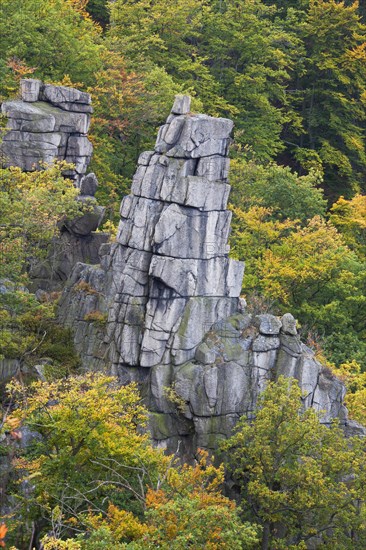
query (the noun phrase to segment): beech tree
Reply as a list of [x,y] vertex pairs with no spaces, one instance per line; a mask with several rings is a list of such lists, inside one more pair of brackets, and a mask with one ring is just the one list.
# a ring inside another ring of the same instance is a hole
[[235,502],[230,500],[222,494],[221,489],[224,479],[223,465],[216,467],[209,461],[207,453],[201,451],[196,464],[192,466],[185,465],[181,467],[168,467],[162,488],[156,489],[149,488],[146,497],[146,511],[142,520],[127,511],[110,504],[105,514],[96,514],[90,513],[85,516],[85,524],[86,532],[66,541],[53,537],[47,536],[42,540],[45,550],[97,550],[104,548],[139,550],[151,550],[158,548],[165,550],[178,550],[191,547],[197,550],[253,550],[258,547],[258,526],[247,522],[241,522]]
[[[19,407],[6,421],[12,428],[26,426],[33,435],[32,440],[14,460],[14,466],[19,475],[21,485],[15,497],[19,503],[16,519],[9,521],[9,528],[14,534],[16,543],[29,539],[32,529],[37,536],[50,532],[62,538],[78,531],[83,523],[83,516],[89,513],[100,513],[108,509],[108,503],[121,505],[129,511],[141,513],[145,506],[146,491],[148,486],[159,487],[159,477],[166,469],[168,460],[161,452],[150,445],[148,434],[142,431],[147,421],[147,413],[142,404],[135,385],[120,387],[113,378],[100,374],[87,374],[46,383],[36,382],[27,387],[15,382],[10,383],[9,392]],[[22,530],[18,529],[18,521],[22,522]],[[24,493],[24,486],[30,486],[29,490]]]
[[320,423],[319,415],[312,409],[302,410],[301,392],[296,380],[280,377],[277,382],[271,382],[261,396],[252,421],[244,418],[239,422],[233,436],[222,444],[229,469],[240,491],[245,518],[261,523],[263,530],[261,548],[265,550],[270,548],[283,549],[307,548],[306,543],[315,542],[325,548],[347,549],[363,547],[366,543],[364,488],[366,462],[362,439],[357,438],[345,439],[342,431],[335,423],[329,427]]
[[364,133],[365,107],[365,53],[366,26],[362,23],[357,2],[347,3],[334,0],[310,0],[304,10],[288,10],[288,24],[294,26],[296,35],[301,39],[304,50],[300,52],[294,67],[292,80],[289,86],[289,100],[301,118],[301,124],[296,133],[289,124],[283,128],[282,138],[287,144],[287,150],[301,165],[310,158],[319,157],[325,171],[324,186],[328,196],[333,199],[343,194],[348,198],[363,186],[366,160]]
[[[87,85],[93,83],[93,73],[101,66],[100,53],[102,46],[99,39],[100,31],[83,10],[77,9],[76,3],[63,0],[1,0],[0,38],[0,69],[2,76],[0,95],[7,96],[6,89],[12,78],[9,62],[23,62],[32,69],[34,77],[50,81],[61,80],[67,73],[73,81]],[[13,94],[18,89],[13,88]]]
[[80,213],[82,207],[75,199],[79,192],[74,186],[72,181],[64,178],[61,173],[70,165],[64,162],[57,162],[44,168],[48,169],[25,173],[15,166],[8,169],[0,169],[0,253],[2,260],[0,267],[0,277],[11,278],[14,282],[22,279],[26,272],[27,263],[31,257],[40,259],[46,256],[52,238],[59,233],[57,223],[63,215],[72,217]]
[[283,221],[287,219],[298,220],[303,223],[317,215],[324,216],[326,211],[326,202],[323,197],[323,192],[321,188],[322,180],[322,173],[314,167],[306,175],[300,176],[288,167],[278,165],[272,162],[266,165],[261,164],[255,159],[247,160],[243,154],[239,154],[231,161],[230,180],[232,187],[230,199],[234,206],[244,211],[254,206],[258,206],[271,209],[271,218]]

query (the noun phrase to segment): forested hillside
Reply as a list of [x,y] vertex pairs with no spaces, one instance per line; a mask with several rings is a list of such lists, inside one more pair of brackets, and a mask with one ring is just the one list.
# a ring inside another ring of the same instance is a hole
[[362,365],[365,353],[365,270],[365,204],[364,191],[366,167],[365,144],[365,27],[362,8],[356,3],[314,1],[306,2],[221,1],[148,2],[64,0],[2,0],[0,39],[1,99],[12,97],[17,91],[19,79],[28,76],[74,85],[91,92],[96,112],[92,124],[92,139],[95,149],[92,166],[101,183],[98,193],[101,202],[109,207],[110,217],[113,222],[122,195],[127,192],[138,154],[152,144],[157,126],[163,121],[175,93],[185,91],[194,97],[193,108],[216,116],[228,116],[235,121],[235,140],[232,146],[231,181],[234,189],[231,199],[234,215],[232,254],[247,263],[243,292],[248,296],[255,292],[276,310],[291,309],[299,319],[303,333],[320,346],[329,360],[337,366],[354,361]]
[[[234,120],[234,135],[230,150],[230,207],[232,211],[231,256],[246,263],[242,292],[251,312],[281,315],[289,311],[296,317],[301,338],[316,352],[316,357],[347,384],[350,417],[366,424],[366,27],[366,8],[358,1],[311,0],[0,0],[0,103],[17,96],[20,80],[29,77],[90,92],[94,109],[89,137],[95,147],[91,167],[99,179],[97,198],[108,209],[104,229],[115,236],[121,198],[128,193],[139,153],[153,147],[158,127],[164,123],[177,92],[192,96],[192,111]],[[28,388],[14,382],[3,399],[3,429],[17,446],[21,422],[42,435],[17,462],[12,491],[18,514],[5,517],[0,533],[21,550],[45,535],[43,550],[108,548],[305,549],[308,539],[321,540],[324,548],[361,548],[365,546],[364,454],[358,440],[352,448],[345,444],[337,428],[324,430],[315,412],[298,413],[298,388],[292,383],[289,398],[283,381],[264,392],[256,423],[239,426],[237,433],[221,447],[221,456],[236,481],[237,496],[248,503],[239,508],[219,490],[225,477],[223,467],[212,466],[204,453],[195,466],[175,467],[137,428],[148,420],[135,387],[108,389],[111,379],[105,377],[73,378],[63,385],[63,377],[78,372],[79,360],[75,352],[70,331],[54,323],[58,292],[39,299],[28,290],[30,259],[47,257],[60,217],[78,213],[73,184],[62,177],[62,166],[56,164],[49,170],[26,173],[10,168],[0,169],[0,304],[1,326],[0,357],[35,364],[45,356],[53,362],[42,383]],[[31,496],[18,487],[26,470]],[[76,410],[72,405],[76,395],[83,395]],[[272,435],[280,425],[280,434],[275,446]],[[251,460],[238,458],[245,447]],[[86,477],[72,478],[74,468]],[[47,404],[56,399],[51,416]],[[265,441],[265,455],[261,455],[260,441]],[[7,122],[2,116],[0,132]],[[272,412],[284,411],[278,418]]]

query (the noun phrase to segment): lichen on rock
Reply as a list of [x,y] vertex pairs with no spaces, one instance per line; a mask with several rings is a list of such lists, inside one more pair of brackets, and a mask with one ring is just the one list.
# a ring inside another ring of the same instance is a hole
[[[151,413],[150,426],[152,436],[158,445],[189,459],[198,447],[215,448],[220,438],[227,437],[240,416],[254,412],[258,396],[268,382],[282,375],[295,377],[303,390],[303,407],[314,407],[321,412],[323,423],[329,423],[336,417],[350,431],[363,430],[347,419],[347,411],[343,405],[344,385],[335,378],[331,379],[311,351],[301,343],[293,316],[289,313],[280,318],[270,314],[248,315],[240,292],[245,264],[229,258],[228,238],[231,216],[226,208],[230,187],[227,180],[229,167],[228,148],[233,125],[230,120],[191,114],[188,97],[178,96],[166,123],[159,131],[155,149],[141,154],[132,183],[131,194],[123,199],[120,211],[121,218],[116,243],[101,247],[101,266],[77,265],[67,285],[60,303],[60,320],[74,329],[76,346],[87,368],[107,368],[124,383],[133,380],[140,381]],[[107,314],[106,330],[86,320],[91,310]],[[95,293],[83,292],[83,284],[95,288]]]

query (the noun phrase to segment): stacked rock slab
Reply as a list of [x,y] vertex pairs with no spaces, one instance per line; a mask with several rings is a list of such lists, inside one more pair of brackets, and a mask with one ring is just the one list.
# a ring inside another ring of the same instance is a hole
[[[108,272],[104,278],[108,282],[103,290],[103,308],[108,310],[108,328],[105,342],[114,371],[119,374],[129,372],[132,377],[136,376],[131,368],[148,368],[160,364],[181,364],[194,357],[196,348],[212,324],[238,311],[244,265],[228,258],[228,243],[231,215],[226,208],[230,187],[227,182],[229,163],[227,155],[233,124],[230,120],[190,114],[190,99],[186,96],[177,96],[170,116],[160,130],[154,151],[145,152],[140,156],[130,195],[124,198],[121,205],[121,219],[117,239],[103,265],[108,264]],[[99,277],[84,268],[80,278]]]
[[72,179],[81,192],[77,199],[80,205],[81,214],[74,218],[60,220],[59,225],[61,235],[53,239],[47,258],[41,261],[37,258],[29,259],[30,290],[35,291],[40,289],[48,291],[60,290],[75,264],[79,261],[95,264],[100,262],[99,247],[108,240],[108,233],[95,233],[104,218],[105,208],[97,204],[95,193],[99,184],[94,173],[85,174],[92,155],[92,146],[87,136],[92,110],[90,95],[73,88],[43,84],[40,80],[23,79],[20,86],[20,99],[3,103],[2,111],[8,118],[7,130],[0,148],[3,166],[17,166],[26,172],[45,167],[42,165],[64,160],[76,167],[63,172],[64,176]]
[[337,418],[347,435],[366,435],[366,429],[348,418],[347,410],[344,405],[345,387],[331,372],[317,361],[313,351],[302,343],[296,329],[296,321],[289,312],[281,318],[268,314],[256,315],[236,314],[213,325],[196,350],[195,359],[177,367],[158,366],[151,368],[148,393],[150,414],[150,430],[156,443],[170,452],[178,450],[180,455],[188,461],[195,453],[197,448],[216,449],[220,440],[229,436],[242,414],[252,417],[259,397],[269,380],[276,380],[280,375],[296,378],[302,391],[304,408],[314,407],[319,413],[322,422],[328,425]]
[[311,350],[301,343],[294,319],[289,313],[280,318],[267,314],[253,316],[246,314],[239,296],[244,268],[243,264],[229,259],[227,242],[230,226],[230,213],[225,209],[230,188],[227,182],[229,162],[226,155],[233,124],[228,120],[190,114],[188,97],[179,96],[166,123],[160,130],[154,151],[142,153],[132,184],[131,194],[123,199],[117,244],[101,246],[101,263],[98,267],[78,263],[68,282],[60,303],[60,319],[74,330],[76,345],[86,369],[110,368],[122,381],[140,380],[150,413],[150,430],[155,443],[189,461],[199,446],[215,450],[220,438],[228,437],[239,416],[253,412],[260,393],[268,381],[283,375],[297,378],[304,393],[304,407],[314,407],[322,412],[323,423],[337,417],[349,433],[366,433],[363,428],[349,420],[343,402],[345,386],[320,365]]
[[2,113],[8,117],[7,132],[4,137],[1,148],[4,166],[17,166],[26,171],[37,169],[44,163],[50,163],[56,160],[64,160],[75,165],[75,169],[65,172],[65,175],[77,181],[85,174],[92,154],[92,145],[87,136],[90,123],[90,115],[93,111],[90,94],[68,87],[43,84],[40,80],[30,79],[21,80],[20,99],[2,103]]

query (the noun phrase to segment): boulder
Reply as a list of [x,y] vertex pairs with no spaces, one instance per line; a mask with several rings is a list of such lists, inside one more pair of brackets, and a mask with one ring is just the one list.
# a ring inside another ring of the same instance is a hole
[[98,181],[96,176],[94,173],[90,173],[81,178],[79,188],[80,186],[80,194],[86,196],[94,196],[98,186]]

